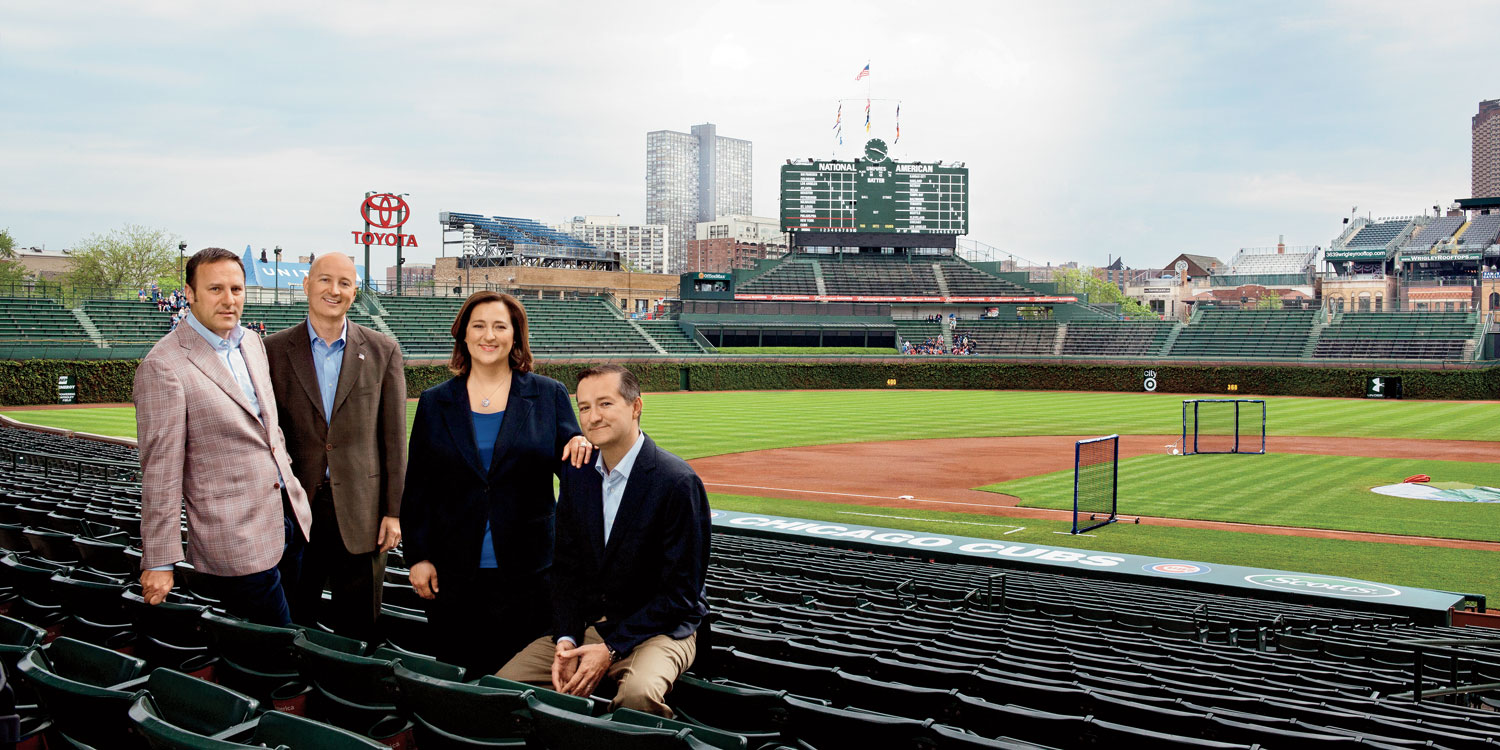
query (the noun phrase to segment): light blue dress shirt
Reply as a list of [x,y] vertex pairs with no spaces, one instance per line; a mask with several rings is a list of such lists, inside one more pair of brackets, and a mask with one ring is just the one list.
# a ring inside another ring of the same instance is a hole
[[[499,432],[503,423],[505,410],[488,414],[471,411],[476,441],[476,445],[483,467],[487,473],[490,469]],[[498,562],[494,554],[493,542],[491,525],[487,517],[481,546],[479,568],[498,569]]]
[[310,337],[312,357],[316,373],[326,424],[331,425],[331,415],[342,365],[342,361],[346,346],[348,322],[345,318],[339,337],[330,345],[319,336],[308,319],[306,323]]
[[190,313],[187,317],[188,325],[209,344],[243,392],[250,405],[252,413],[260,420],[261,416],[260,405],[240,347],[246,329],[237,325],[231,330],[227,339],[222,337],[211,331],[194,316]]
[[595,467],[603,479],[603,526],[604,542],[608,543],[612,527],[623,500],[623,495],[636,459],[644,442],[644,432],[638,432],[636,441],[625,455],[612,470],[605,470],[602,449],[597,455]]

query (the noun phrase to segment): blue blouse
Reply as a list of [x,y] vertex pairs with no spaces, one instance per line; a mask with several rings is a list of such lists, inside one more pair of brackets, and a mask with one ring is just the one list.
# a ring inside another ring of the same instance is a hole
[[[503,421],[504,411],[488,414],[471,412],[477,448],[482,465],[488,471],[492,461],[499,432]],[[480,568],[497,568],[498,564],[494,553],[492,537],[489,521],[486,520],[479,563]]]

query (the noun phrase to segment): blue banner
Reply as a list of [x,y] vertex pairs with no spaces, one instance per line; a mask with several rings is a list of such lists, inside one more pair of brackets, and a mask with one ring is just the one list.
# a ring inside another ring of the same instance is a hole
[[[290,263],[284,260],[278,264],[269,253],[267,262],[262,262],[258,252],[252,252],[248,246],[242,258],[245,267],[247,287],[278,288],[300,288],[310,271],[310,263]],[[356,265],[356,278],[359,285],[363,284],[365,269],[362,265]]]

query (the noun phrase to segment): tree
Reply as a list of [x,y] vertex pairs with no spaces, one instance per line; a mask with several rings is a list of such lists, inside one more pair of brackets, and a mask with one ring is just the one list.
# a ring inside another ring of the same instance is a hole
[[1267,290],[1264,296],[1260,297],[1256,300],[1255,309],[1272,310],[1278,310],[1283,309],[1284,305],[1282,299],[1273,291]]
[[1086,295],[1090,303],[1112,303],[1119,304],[1123,315],[1130,317],[1159,317],[1139,301],[1125,296],[1119,288],[1096,275],[1094,267],[1074,268],[1057,268],[1054,275],[1058,292]]
[[14,296],[18,295],[17,289],[33,278],[28,271],[19,261],[11,260],[0,260],[0,295],[7,296]]
[[75,266],[68,280],[77,287],[93,288],[95,294],[106,290],[133,290],[148,287],[159,280],[174,278],[178,272],[177,238],[164,230],[134,225],[128,225],[104,235],[93,234],[74,249]]
[[0,230],[0,259],[8,260],[12,260],[16,257],[14,249],[15,242],[8,229]]

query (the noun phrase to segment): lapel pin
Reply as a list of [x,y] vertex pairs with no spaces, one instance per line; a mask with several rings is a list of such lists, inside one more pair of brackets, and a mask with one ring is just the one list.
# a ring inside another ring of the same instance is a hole
[[359,360],[363,360],[365,359],[365,355],[361,351],[357,356]]

